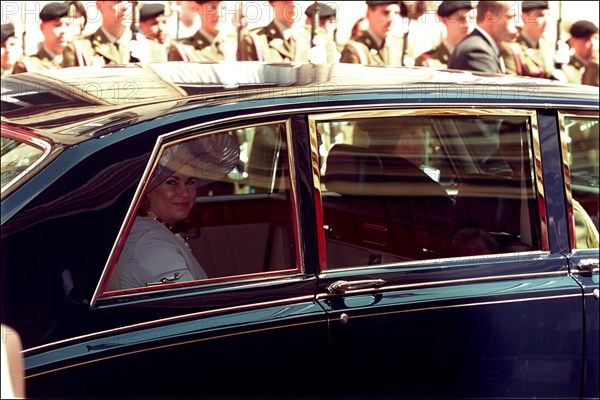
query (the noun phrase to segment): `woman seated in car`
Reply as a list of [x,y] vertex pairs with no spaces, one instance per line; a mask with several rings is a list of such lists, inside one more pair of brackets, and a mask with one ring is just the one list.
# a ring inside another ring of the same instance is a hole
[[206,279],[207,275],[191,251],[183,236],[176,231],[175,226],[188,218],[196,199],[197,187],[205,185],[224,176],[233,169],[239,158],[239,148],[231,135],[224,133],[170,146],[165,149],[147,187],[142,203],[125,243],[115,268],[118,284],[113,281],[115,288],[126,289],[153,285]]

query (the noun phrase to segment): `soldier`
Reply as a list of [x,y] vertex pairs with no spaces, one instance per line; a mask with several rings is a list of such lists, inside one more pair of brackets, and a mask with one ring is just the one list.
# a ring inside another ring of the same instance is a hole
[[393,29],[400,19],[400,2],[396,1],[366,1],[368,7],[366,17],[369,22],[369,29],[361,35],[350,39],[343,49],[340,62],[345,63],[352,63],[372,65],[402,65],[401,60],[403,48],[403,39],[388,35]]
[[329,63],[339,61],[340,53],[338,53],[334,39],[336,35],[337,23],[336,17],[337,13],[337,9],[325,3],[315,2],[305,9],[305,15],[307,16],[304,29],[308,31],[304,33],[305,38],[312,36],[312,24],[315,17],[315,12],[318,11],[318,16],[319,22],[318,27],[315,27],[315,36],[313,40],[312,47],[309,51],[309,60],[314,63]]
[[501,52],[506,68],[506,73],[515,75],[554,79],[553,66],[553,62],[550,58],[547,50],[548,46],[543,37],[549,16],[549,8],[548,1],[522,1],[522,14],[523,26],[519,35],[515,43],[504,43]]
[[69,9],[69,5],[65,3],[52,2],[45,5],[39,13],[40,22],[40,29],[44,37],[43,43],[36,55],[24,56],[15,64],[13,72],[15,74],[19,73],[61,68],[62,57],[64,49],[68,42],[68,32],[70,28],[70,22],[68,17]]
[[563,66],[563,70],[569,83],[582,83],[582,78],[586,65],[594,59],[594,54],[598,54],[598,28],[593,22],[582,20],[574,23],[570,29],[570,34],[569,45],[574,53],[570,58],[569,64]]
[[[310,29],[294,26],[297,17],[297,7],[294,1],[286,1],[268,1],[274,12],[273,20],[266,26],[252,30],[244,36],[241,46],[240,57],[241,61],[259,61],[282,62],[287,61],[322,62],[325,57],[327,62],[335,62],[335,51],[327,50],[324,57],[318,52],[312,52],[311,33]],[[317,40],[313,42],[331,43],[331,39],[327,35],[326,31],[319,27],[316,31]],[[318,56],[318,61],[310,57],[314,55]],[[331,48],[330,44],[325,47]]]
[[438,47],[422,54],[415,60],[415,66],[423,66],[441,69],[446,69],[452,52],[457,44],[472,31],[473,26],[470,22],[469,13],[473,7],[470,1],[443,1],[438,8],[437,13],[441,21],[447,27],[447,36]]
[[108,64],[125,64],[133,61],[152,62],[166,61],[166,54],[163,47],[156,42],[147,40],[141,34],[132,41],[133,34],[126,19],[132,15],[131,2],[127,1],[97,1],[96,5],[102,17],[102,26],[94,33],[79,40],[75,40],[66,47],[63,53],[63,67],[94,65],[98,66]]
[[173,44],[169,52],[168,61],[212,61],[235,60],[236,48],[235,39],[221,32],[219,24],[221,17],[221,1],[194,1],[189,5],[192,12],[198,13],[202,22],[201,28],[191,37],[186,38]]
[[14,25],[10,23],[1,25],[1,76],[4,77],[12,74],[14,66],[22,54],[22,49],[20,45],[20,42],[15,35]]
[[589,62],[585,68],[582,78],[582,84],[590,85],[595,86],[599,86],[599,82],[600,78],[599,73],[599,63],[597,55],[593,60]]
[[154,3],[144,3],[141,7],[139,13],[139,22],[140,30],[148,40],[153,40],[164,46],[168,39],[167,20],[166,10],[164,4]]

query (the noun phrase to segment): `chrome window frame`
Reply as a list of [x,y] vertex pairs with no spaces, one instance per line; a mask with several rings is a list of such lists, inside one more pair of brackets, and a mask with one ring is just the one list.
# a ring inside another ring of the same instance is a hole
[[[143,294],[169,291],[169,293],[186,290],[195,287],[204,286],[224,282],[228,283],[235,280],[241,281],[249,279],[261,280],[269,277],[302,273],[304,269],[304,256],[301,251],[300,240],[301,236],[296,184],[296,169],[293,151],[291,118],[283,118],[277,115],[272,115],[273,119],[260,124],[246,122],[239,125],[234,125],[236,121],[232,121],[232,126],[218,129],[206,130],[211,124],[204,123],[184,128],[158,136],[150,157],[150,161],[145,168],[141,179],[137,186],[134,196],[106,262],[90,303],[90,308],[95,308],[98,301],[129,298]],[[277,124],[284,126],[286,130],[285,136],[288,156],[289,179],[291,199],[291,216],[294,232],[293,239],[296,243],[295,249],[296,255],[296,267],[292,269],[287,269],[265,272],[195,281],[161,285],[124,290],[107,292],[105,290],[118,258],[142,201],[152,173],[157,166],[163,152],[166,147],[198,138],[235,130]]]
[[565,122],[565,118],[594,119],[600,122],[600,117],[598,112],[578,111],[562,111],[558,110],[559,131],[561,147],[562,168],[564,179],[564,190],[566,202],[569,236],[569,242],[571,251],[578,250],[576,244],[576,235],[573,209],[571,175],[571,167],[568,160],[568,147],[567,134]]

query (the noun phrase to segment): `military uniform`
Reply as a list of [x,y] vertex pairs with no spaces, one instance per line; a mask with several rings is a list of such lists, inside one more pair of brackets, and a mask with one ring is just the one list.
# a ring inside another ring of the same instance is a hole
[[446,44],[443,41],[439,46],[420,55],[415,61],[415,66],[420,66],[433,68],[440,69],[446,69],[451,55],[451,53]]
[[[131,55],[129,45],[118,44],[118,42],[113,43],[106,35],[100,27],[96,32],[82,39],[75,40],[64,49],[62,67],[114,64],[124,64],[131,61]],[[146,40],[148,55],[147,62],[159,62],[166,61],[166,53],[163,47],[157,42],[150,40]]]
[[[278,28],[273,20],[267,26],[255,29],[245,36],[242,43],[241,54],[241,61],[257,61],[280,62],[291,61],[306,62],[315,61],[311,59],[311,26],[306,26],[302,27],[298,30],[296,38],[291,38],[285,41],[283,33]],[[316,35],[315,42],[324,47],[326,54],[324,62],[335,62],[336,57],[335,50],[335,45],[329,37],[324,29],[319,27],[316,31]]]
[[553,76],[553,67],[552,62],[548,58],[544,51],[545,47],[544,42],[535,43],[534,40],[520,33],[515,43],[506,43],[502,46],[501,53],[506,69],[507,74],[551,79]]
[[562,69],[569,83],[581,84],[583,75],[587,62],[576,55],[572,55],[568,64],[564,65]]
[[403,39],[395,36],[389,36],[379,46],[378,42],[370,32],[370,30],[348,41],[342,52],[340,62],[345,63],[349,63],[371,65],[402,65],[401,61],[403,45]]
[[51,55],[49,51],[42,47],[35,55],[27,56],[23,56],[15,65],[13,71],[14,74],[25,72],[30,72],[44,70],[57,69],[61,68],[61,64],[55,56]]
[[[593,84],[594,81],[598,83],[597,70],[598,72],[597,62],[598,64],[597,54],[593,54],[590,59],[586,59],[587,55],[588,54],[580,55],[576,53],[571,56],[568,64],[562,66],[562,70],[564,73],[568,82],[571,83],[579,84],[583,83],[583,79],[587,82],[592,82],[587,84]],[[589,21],[582,20],[574,23],[571,27],[569,31],[572,40],[580,41],[582,40],[586,42],[592,39],[593,35],[597,34],[599,30],[595,24]],[[593,72],[594,67],[592,63],[596,62],[596,73]],[[584,74],[585,71],[589,64],[591,70]],[[576,50],[581,46],[573,46]]]
[[599,62],[597,58],[589,62],[586,67],[583,73],[581,83],[586,85],[599,86],[600,75],[599,74]]
[[221,61],[226,59],[224,45],[223,41],[219,38],[215,38],[215,40],[210,40],[203,31],[199,30],[193,37],[186,38],[172,44],[168,57],[168,61]]

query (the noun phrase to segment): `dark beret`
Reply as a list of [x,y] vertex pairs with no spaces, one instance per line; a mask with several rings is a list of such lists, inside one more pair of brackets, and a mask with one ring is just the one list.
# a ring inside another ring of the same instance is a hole
[[151,18],[158,17],[156,16],[164,15],[165,11],[165,7],[163,4],[153,3],[148,3],[143,5],[140,9],[139,14],[139,21],[145,21]]
[[569,32],[570,32],[571,37],[578,38],[586,38],[598,32],[599,30],[597,26],[593,23],[589,21],[585,20],[581,20],[574,23],[571,27]]
[[315,9],[319,8],[318,9],[319,17],[322,18],[332,18],[336,16],[336,9],[324,3],[318,2],[317,4],[313,3],[306,9],[305,13],[308,17],[312,17],[315,13]]
[[39,16],[42,21],[50,21],[62,18],[68,16],[69,12],[69,6],[66,2],[60,3],[56,2],[52,2],[45,5],[40,12]]
[[366,4],[369,6],[374,6],[388,4],[396,4],[400,5],[401,1],[366,1]]
[[1,27],[1,42],[3,45],[5,41],[11,37],[15,36],[15,32],[14,27],[11,23],[6,23],[8,24],[2,24]]
[[538,9],[548,9],[549,5],[548,1],[523,1],[522,4],[522,10],[523,12]]
[[437,11],[438,16],[442,17],[446,17],[451,15],[458,10],[466,9],[467,10],[471,10],[473,7],[470,1],[443,1],[438,8]]

